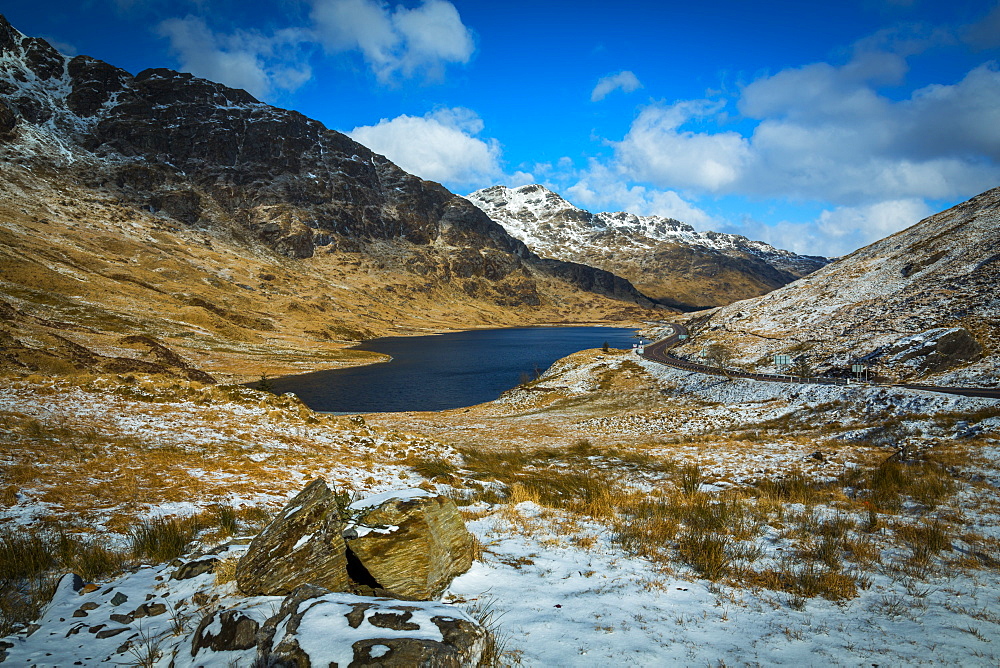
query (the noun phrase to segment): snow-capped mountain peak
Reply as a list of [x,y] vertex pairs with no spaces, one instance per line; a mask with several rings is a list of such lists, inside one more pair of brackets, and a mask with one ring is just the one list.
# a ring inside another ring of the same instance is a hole
[[[825,258],[798,255],[740,235],[698,231],[686,223],[663,216],[642,216],[626,212],[591,213],[572,204],[558,194],[541,185],[533,184],[512,188],[500,185],[476,191],[466,197],[540,256],[589,263],[605,268],[612,266],[651,295],[673,305],[693,307],[717,305],[764,293],[811,272],[827,263]],[[727,287],[704,282],[708,276],[717,276]],[[669,266],[653,261],[654,256],[669,256]],[[662,285],[664,272],[670,274],[669,286]],[[740,277],[729,276],[735,271]]]

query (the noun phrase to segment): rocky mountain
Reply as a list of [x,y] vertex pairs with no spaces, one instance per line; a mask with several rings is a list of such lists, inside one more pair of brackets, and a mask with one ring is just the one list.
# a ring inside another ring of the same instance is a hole
[[1000,228],[1000,188],[995,188],[842,258],[808,276],[763,297],[740,302],[694,317],[698,332],[679,352],[694,357],[705,344],[720,343],[730,348],[737,364],[756,369],[772,368],[772,354],[781,353],[804,359],[816,373],[844,376],[858,363],[870,366],[875,374],[892,379],[929,379],[942,384],[996,386],[1000,380],[1000,295],[1000,255],[995,244]]
[[651,303],[627,281],[603,270],[540,258],[466,200],[403,171],[386,158],[296,112],[261,103],[246,92],[166,69],[150,69],[134,75],[88,56],[65,57],[43,40],[23,35],[0,16],[0,245],[6,363],[31,369],[54,351],[73,364],[115,369],[130,336],[173,336],[179,345],[201,340],[203,350],[222,340],[255,346],[285,341],[293,349],[377,334],[399,327],[447,328],[494,324],[638,318]]
[[516,188],[496,186],[473,192],[468,199],[539,255],[599,267],[627,278],[644,293],[662,303],[689,310],[722,305],[766,293],[812,272],[828,263],[826,258],[800,255],[737,235],[697,231],[689,225],[673,219],[656,216],[639,216],[622,212],[595,214],[574,206],[557,194],[539,185],[526,185]]

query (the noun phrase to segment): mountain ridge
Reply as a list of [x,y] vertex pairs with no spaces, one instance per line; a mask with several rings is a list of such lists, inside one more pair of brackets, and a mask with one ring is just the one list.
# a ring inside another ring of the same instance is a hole
[[[344,347],[340,341],[398,331],[581,320],[604,321],[642,320],[653,304],[626,280],[600,269],[540,259],[472,204],[437,184],[406,173],[386,158],[299,113],[265,105],[246,92],[161,67],[133,74],[88,56],[65,57],[44,40],[23,35],[0,16],[0,155],[6,166],[0,185],[5,200],[0,209],[3,295],[7,313],[21,314],[7,322],[5,364],[30,370],[42,365],[86,367],[86,359],[115,359],[131,353],[120,339],[162,333],[183,349],[195,338],[202,348],[191,353],[213,365],[211,336],[245,347],[262,360],[266,341],[283,340],[300,361],[310,346]],[[116,339],[87,319],[114,322],[121,335]],[[144,313],[150,300],[161,309],[155,314]],[[70,344],[84,346],[92,355],[79,355]],[[57,333],[42,320],[67,328]],[[336,294],[338,307],[324,305]],[[88,302],[74,305],[73,294]]]
[[538,183],[514,188],[494,186],[471,193],[466,197],[539,255],[598,266],[628,278],[644,292],[662,303],[687,310],[696,310],[762,294],[814,271],[828,262],[826,258],[798,255],[743,236],[714,232],[698,232],[691,226],[674,219],[657,216],[640,216],[624,212],[591,213],[574,205]]
[[851,365],[862,364],[879,376],[893,380],[928,380],[939,384],[996,387],[1000,379],[1000,305],[995,288],[1000,282],[1000,254],[995,251],[995,240],[1000,227],[1000,188],[994,188],[841,258],[814,273],[762,297],[750,299],[691,316],[698,335],[677,350],[682,356],[697,357],[701,348],[717,343],[729,348],[735,363],[750,369],[773,368],[773,354],[785,354],[804,360],[814,373],[843,377],[851,375]]

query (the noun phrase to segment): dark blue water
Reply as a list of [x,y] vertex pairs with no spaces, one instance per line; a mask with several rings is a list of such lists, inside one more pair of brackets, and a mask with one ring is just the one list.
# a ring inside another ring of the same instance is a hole
[[613,348],[632,348],[635,330],[603,327],[546,327],[484,330],[415,337],[388,337],[365,342],[356,348],[392,355],[392,362],[338,370],[322,371],[275,379],[271,382],[278,393],[293,392],[312,410],[334,412],[380,412],[441,410],[472,405],[495,399],[503,392],[543,371],[556,360],[579,350],[601,347],[605,341]]

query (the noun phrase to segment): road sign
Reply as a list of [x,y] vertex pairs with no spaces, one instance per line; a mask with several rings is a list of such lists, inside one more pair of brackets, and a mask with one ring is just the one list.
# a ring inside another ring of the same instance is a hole
[[688,338],[688,334],[681,334],[678,336],[679,340],[684,340]]
[[852,367],[852,372],[855,373],[862,373],[866,370],[866,366],[861,364],[853,364]]
[[774,354],[774,364],[777,366],[790,366],[792,362],[791,361],[791,356],[784,354]]

